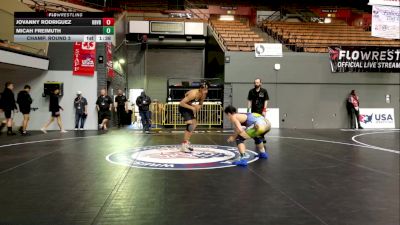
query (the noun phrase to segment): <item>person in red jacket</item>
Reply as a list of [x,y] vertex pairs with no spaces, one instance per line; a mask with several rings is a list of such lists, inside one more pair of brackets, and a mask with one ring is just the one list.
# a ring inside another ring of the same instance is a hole
[[356,95],[355,90],[352,90],[348,98],[348,100],[350,107],[350,114],[351,128],[354,129],[356,128],[355,120],[356,120],[358,125],[358,129],[363,129],[363,128],[360,123],[359,116],[359,97]]

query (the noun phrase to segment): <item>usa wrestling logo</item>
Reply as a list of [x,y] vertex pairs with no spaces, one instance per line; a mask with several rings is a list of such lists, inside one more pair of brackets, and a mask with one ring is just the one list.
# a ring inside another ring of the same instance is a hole
[[[149,146],[136,148],[121,152],[116,152],[108,155],[106,158],[111,163],[130,167],[150,169],[171,170],[189,170],[212,169],[224,168],[229,167],[233,167],[232,162],[238,156],[238,152],[237,148],[229,146],[209,145],[193,145],[194,151],[190,153],[185,153],[180,151],[180,145],[161,145],[157,146]],[[248,163],[252,163],[258,159],[257,154],[252,151],[247,151],[249,157],[247,159]]]

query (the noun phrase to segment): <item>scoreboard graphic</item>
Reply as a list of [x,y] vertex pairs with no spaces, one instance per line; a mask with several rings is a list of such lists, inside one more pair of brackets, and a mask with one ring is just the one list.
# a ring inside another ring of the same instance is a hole
[[112,42],[114,39],[114,18],[112,13],[96,12],[46,12],[39,13],[37,12],[14,12],[14,42]]

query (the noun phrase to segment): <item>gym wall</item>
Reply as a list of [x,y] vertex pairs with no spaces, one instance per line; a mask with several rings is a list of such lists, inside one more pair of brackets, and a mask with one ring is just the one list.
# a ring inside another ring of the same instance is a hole
[[[45,71],[22,67],[11,67],[8,69],[2,69],[2,82],[11,81],[15,83],[15,88],[14,92],[16,96],[26,83],[32,87],[31,95],[34,100],[32,106],[38,110],[31,112],[31,120],[29,126],[29,130],[38,130],[50,119],[50,112],[48,111],[49,97],[42,98],[43,88],[43,83],[49,81],[56,81],[64,83],[64,94],[60,99],[60,105],[66,110],[62,112],[62,118],[65,129],[74,129],[75,113],[73,106],[73,100],[76,96],[76,91],[80,90],[88,101],[89,113],[85,126],[86,129],[97,129],[97,114],[95,108],[95,104],[98,94],[98,82],[106,83],[105,70],[97,68],[98,72],[92,77],[78,76],[72,76],[73,43],[50,43],[48,56],[50,60],[49,70]],[[19,126],[23,117],[18,113],[15,118],[15,126]],[[57,125],[53,124],[49,129],[58,129]],[[101,48],[96,51],[101,55]],[[2,85],[0,88],[3,89]]]
[[[31,111],[31,119],[29,125],[28,130],[39,130],[50,118],[51,113],[49,111],[49,97],[42,97],[43,89],[43,83],[47,81],[58,81],[64,83],[64,95],[60,99],[60,104],[64,109],[61,113],[64,129],[70,130],[74,129],[75,117],[75,111],[73,105],[73,101],[76,96],[76,91],[80,90],[88,101],[88,117],[85,124],[85,129],[97,129],[97,114],[95,108],[95,102],[97,98],[97,74],[93,77],[72,76],[72,71],[63,71],[57,70],[41,71],[36,74],[31,74],[36,71],[30,71],[30,74],[21,74],[20,70],[17,72],[11,73],[7,73],[3,80],[9,80],[15,83],[14,93],[16,97],[19,91],[23,89],[24,85],[27,84],[31,86],[31,95],[33,99],[33,102],[31,107],[37,109]],[[22,119],[22,113],[17,113],[14,118],[15,120],[15,127],[20,126]],[[59,130],[57,123],[53,123],[49,128],[49,130]]]
[[153,99],[157,99],[165,103],[167,96],[167,80],[169,77],[192,78],[200,79],[204,77],[204,49],[185,49],[163,48],[151,48],[143,49],[139,46],[128,46],[128,84],[129,88],[145,88],[146,93]]
[[[268,108],[280,108],[280,128],[349,128],[347,112],[345,105],[345,99],[351,90],[355,89],[360,98],[360,108],[394,108],[396,117],[396,128],[399,128],[399,103],[400,75],[396,73],[331,73],[328,54],[315,54],[284,52],[284,58],[255,58],[254,52],[226,52],[225,55],[230,57],[230,63],[225,63],[225,82],[232,85],[232,92],[231,103],[237,107],[247,107],[247,93],[253,86],[254,79],[260,77],[263,81],[263,87],[267,89],[270,99]],[[277,71],[273,69],[275,63],[281,64],[281,69]],[[386,103],[385,98],[386,94],[391,95],[391,103]],[[224,97],[229,100],[229,95]],[[284,113],[287,117],[283,118]]]

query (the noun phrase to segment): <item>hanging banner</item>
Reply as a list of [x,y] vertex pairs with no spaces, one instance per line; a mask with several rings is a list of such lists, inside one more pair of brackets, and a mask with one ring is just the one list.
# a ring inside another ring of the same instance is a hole
[[94,76],[95,69],[96,47],[96,43],[94,42],[76,42],[74,43],[73,64],[73,75],[90,76]]
[[106,64],[107,72],[107,76],[113,78],[114,76],[113,63],[112,48],[112,44],[109,42],[108,42],[104,44],[106,44]]
[[346,46],[342,47],[329,47],[329,53],[331,68],[332,72],[375,72],[400,73],[400,47],[367,47]]
[[369,0],[369,5],[384,5],[395,6],[400,7],[400,0]]
[[400,39],[400,7],[389,6],[373,5],[372,12],[372,16],[371,35],[375,37],[379,37],[391,39]]
[[279,44],[261,43],[255,43],[255,56],[258,57],[281,57],[283,56],[282,49],[282,44],[278,43]]
[[319,14],[317,14],[321,17],[327,17],[344,18],[349,18],[351,16],[352,12],[350,9],[320,9]]
[[395,128],[395,118],[394,109],[392,108],[360,108],[360,114],[359,119],[362,127],[365,128]]

